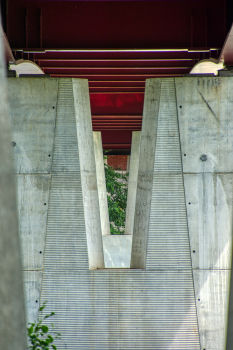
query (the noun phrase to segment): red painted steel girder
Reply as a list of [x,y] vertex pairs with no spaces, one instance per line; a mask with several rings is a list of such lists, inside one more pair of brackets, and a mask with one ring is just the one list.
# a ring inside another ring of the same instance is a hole
[[145,81],[148,78],[181,76],[186,73],[200,60],[206,58],[218,58],[222,46],[226,35],[226,14],[225,10],[226,0],[152,1],[50,1],[8,0],[7,19],[7,36],[11,45],[15,50],[16,59],[22,58],[32,60],[53,77],[85,78],[89,80],[90,98],[94,130],[102,130],[102,137],[104,148],[130,148],[132,134],[132,130],[139,130],[142,116]]
[[222,47],[226,34],[226,0],[151,1],[48,1],[8,0],[7,17],[7,34],[11,47],[22,48],[40,47],[49,48],[128,48],[174,47],[194,47],[201,46]]

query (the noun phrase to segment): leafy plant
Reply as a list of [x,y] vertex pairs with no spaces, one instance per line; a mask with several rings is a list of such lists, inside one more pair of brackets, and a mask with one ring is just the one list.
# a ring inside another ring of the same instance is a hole
[[[52,311],[51,313],[38,320],[38,322],[33,323],[29,323],[29,327],[27,329],[28,336],[30,344],[29,349],[34,350],[40,349],[45,350],[54,349],[52,350],[57,350],[57,348],[53,343],[54,339],[60,339],[61,334],[54,331],[54,325],[52,324],[51,323],[52,329],[51,331],[48,326],[44,324],[43,323],[44,320],[56,314]],[[39,309],[39,312],[42,312],[46,306],[47,301],[46,303],[45,301]]]
[[109,214],[110,226],[110,230],[111,234],[124,234],[125,220],[126,215],[127,195],[127,190],[128,172],[127,174],[117,171],[109,165],[105,164],[105,173],[106,183]]

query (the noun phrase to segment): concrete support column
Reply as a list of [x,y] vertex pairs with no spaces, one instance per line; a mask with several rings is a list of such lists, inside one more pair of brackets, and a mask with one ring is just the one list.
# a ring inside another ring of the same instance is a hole
[[132,235],[133,233],[134,220],[135,212],[136,197],[137,185],[138,172],[139,160],[140,145],[141,131],[134,131],[132,134],[131,154],[130,159],[129,174],[128,187],[127,204],[126,213],[125,234],[128,235]]
[[147,79],[146,83],[144,103],[143,116],[139,161],[139,165],[137,187],[135,213],[131,259],[131,268],[136,269],[144,269],[146,265],[147,244],[148,240],[149,222],[151,199],[153,175],[155,152],[159,107],[160,97],[161,79]]
[[0,35],[0,151],[0,221],[1,225],[0,232],[0,273],[1,277],[0,288],[0,330],[1,348],[5,350],[13,350],[11,349],[23,350],[27,350],[26,329],[26,325],[23,287],[18,229],[16,197],[15,192],[15,186],[13,174],[13,164],[12,160],[10,119],[8,110],[6,81],[4,75],[4,67],[5,65],[3,52],[3,48]]
[[104,268],[104,260],[102,238],[98,193],[97,186],[96,167],[95,160],[93,136],[91,115],[89,95],[88,82],[86,79],[73,79],[73,86],[75,110],[79,153],[80,166],[82,186],[84,209],[86,231],[88,252],[89,264],[89,269],[100,269]]
[[102,235],[110,235],[110,227],[109,218],[108,205],[107,198],[106,183],[104,167],[103,152],[102,143],[101,132],[93,132],[94,144],[95,155],[96,167],[97,180],[98,192],[99,199],[100,215],[101,223]]

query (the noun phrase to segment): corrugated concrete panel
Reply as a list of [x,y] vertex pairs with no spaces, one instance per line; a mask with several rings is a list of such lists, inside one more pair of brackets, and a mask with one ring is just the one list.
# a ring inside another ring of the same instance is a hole
[[105,264],[105,268],[130,268],[130,262],[132,243],[132,235],[110,235],[106,236],[103,236],[103,244],[104,254]]
[[[53,321],[57,328],[63,335],[61,340],[57,342],[59,349],[84,349],[91,350],[95,349],[108,350],[112,349],[165,350],[171,349],[175,350],[200,349],[199,344],[198,327],[191,322],[196,316],[195,302],[193,296],[193,287],[191,271],[181,271],[177,270],[165,271],[146,271],[123,269],[106,269],[93,271],[74,271],[64,270],[46,272],[43,287],[44,293],[41,301],[46,300],[45,295],[49,301],[46,312],[55,311],[56,314]],[[70,284],[72,280],[72,289]]]
[[9,100],[13,134],[12,137],[14,157],[15,169],[15,173],[51,173],[55,121],[58,84],[57,79],[53,79],[43,78],[39,79],[27,78],[13,78],[8,80]]
[[27,322],[34,322],[38,318],[41,289],[42,279],[42,270],[40,271],[24,271],[23,274],[24,280],[25,298],[26,314],[27,318]]
[[[205,78],[176,78],[177,105],[178,107],[183,167],[185,173],[222,172],[233,172],[233,159],[232,155],[233,143],[233,79],[229,78],[211,77]],[[202,155],[207,155],[207,161],[199,160]]]
[[228,301],[230,270],[194,270],[193,272],[196,298],[198,320],[199,322],[199,329],[201,345],[201,349],[225,350],[225,346],[227,325]]
[[183,180],[179,136],[174,79],[162,79],[159,111],[158,128],[156,144],[151,206],[150,214],[149,235],[147,258],[147,269],[159,268],[164,269],[172,269],[176,268],[191,269],[191,262],[187,220]]
[[23,270],[34,270],[43,268],[43,261],[45,244],[45,240],[47,220],[48,204],[50,183],[51,175],[33,174],[18,174],[15,176],[17,185],[18,204],[19,231],[21,240],[22,258]]
[[233,174],[221,174],[201,173],[199,174],[184,174],[184,179],[186,198],[187,211],[189,226],[190,241],[192,256],[192,264],[193,268],[208,269],[231,269],[232,239],[232,215],[233,193]]

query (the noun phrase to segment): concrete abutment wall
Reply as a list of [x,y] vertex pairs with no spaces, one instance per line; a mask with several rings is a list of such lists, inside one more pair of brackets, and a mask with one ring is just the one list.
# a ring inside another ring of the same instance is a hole
[[[149,81],[155,87],[145,108],[156,128],[149,141],[149,149],[144,143],[148,133],[141,139],[140,150],[149,166],[146,171],[139,162],[139,190],[142,191],[143,176],[145,170],[149,181],[148,201],[137,191],[137,214],[138,228],[144,222],[148,227],[142,235],[136,225],[134,233],[133,254],[136,265],[131,267],[144,267],[140,262],[146,263],[146,270],[117,269],[89,270],[88,254],[95,261],[92,251],[102,258],[99,266],[103,267],[103,248],[111,258],[120,246],[124,246],[129,264],[132,235],[126,235],[127,244],[120,242],[121,237],[117,237],[118,242],[113,246],[108,235],[101,237],[99,211],[90,213],[91,228],[97,235],[89,234],[94,243],[87,246],[86,232],[89,219],[85,222],[84,184],[93,184],[88,197],[92,203],[98,203],[93,142],[90,121],[90,114],[87,89],[79,79],[36,79],[30,78],[8,79],[13,132],[12,142],[15,162],[15,170],[18,187],[18,200],[19,226],[23,250],[23,265],[27,298],[28,322],[37,317],[39,301],[49,300],[46,312],[56,311],[54,320],[63,336],[57,348],[78,349],[179,349],[192,350],[201,348],[219,350],[225,348],[232,241],[232,212],[233,92],[233,79],[229,78],[211,78],[180,78]],[[114,267],[114,259],[108,258],[107,267]],[[88,157],[80,153],[82,149],[92,151]],[[88,135],[82,129],[88,120]],[[78,123],[79,110],[85,120]],[[146,218],[143,213],[146,204],[148,209]],[[149,128],[144,117],[144,129]],[[88,174],[88,178],[83,180],[82,174]],[[87,139],[80,142],[85,133]],[[94,226],[98,220],[98,231]],[[98,206],[94,205],[91,209],[96,210]]]

